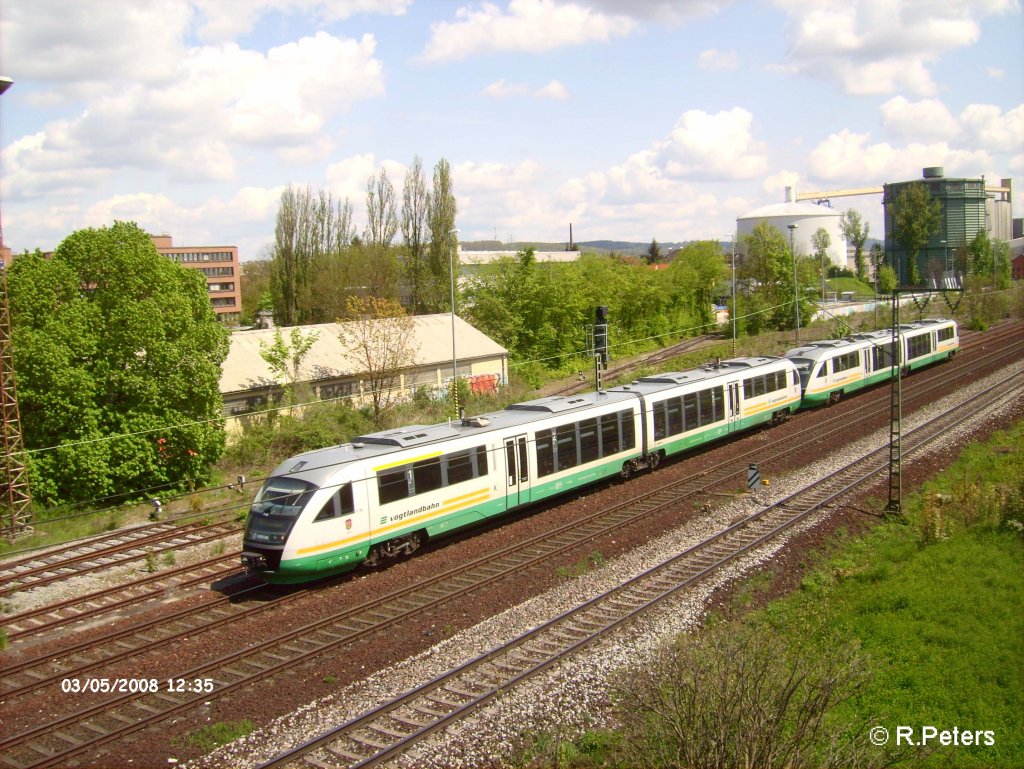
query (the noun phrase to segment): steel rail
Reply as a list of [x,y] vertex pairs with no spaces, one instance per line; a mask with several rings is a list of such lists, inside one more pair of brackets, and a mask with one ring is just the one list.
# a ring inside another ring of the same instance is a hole
[[[887,465],[887,450],[884,446],[854,460],[841,469],[777,501],[701,543],[541,625],[361,715],[259,765],[258,769],[288,766],[299,759],[318,767],[335,766],[366,767],[380,764],[473,711],[527,679],[560,662],[672,596],[769,541],[867,483],[875,484]],[[907,456],[920,452],[945,433],[993,406],[989,399],[976,410],[968,407],[1013,382],[998,398],[1020,397],[1024,375],[1016,373],[905,434]],[[326,762],[309,755],[320,748],[329,753]]]

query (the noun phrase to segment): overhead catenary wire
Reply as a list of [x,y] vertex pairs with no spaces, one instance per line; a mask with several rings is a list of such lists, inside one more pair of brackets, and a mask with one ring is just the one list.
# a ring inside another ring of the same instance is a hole
[[[25,450],[23,454],[34,454],[135,437],[173,431],[194,426],[222,422],[225,415],[205,419],[185,421],[170,425],[111,435]],[[284,410],[301,409],[360,398],[374,394],[374,389],[363,392],[270,407],[245,413],[246,418],[273,414]],[[706,324],[700,324],[645,337],[631,338],[610,346],[615,349],[672,336],[683,336],[689,333],[702,330]],[[179,481],[133,490],[128,490],[89,501],[73,503],[74,508],[117,497],[141,497],[155,491],[180,485]],[[561,358],[580,357],[587,355],[587,350],[576,350],[554,355],[518,361],[509,364],[510,369]],[[794,300],[788,300],[780,304],[760,309],[737,317],[741,320],[770,312],[793,304]],[[176,501],[191,495],[229,488],[234,484],[229,483],[218,487],[208,487],[181,493],[170,501]],[[115,506],[49,519],[56,520],[113,511],[124,505]],[[422,383],[391,386],[390,391],[413,392],[421,388]]]

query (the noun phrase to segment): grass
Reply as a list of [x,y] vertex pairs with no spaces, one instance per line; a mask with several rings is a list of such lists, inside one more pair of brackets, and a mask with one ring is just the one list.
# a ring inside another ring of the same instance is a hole
[[184,740],[187,745],[197,748],[205,752],[209,752],[240,737],[251,733],[255,725],[248,718],[243,720],[211,724],[187,735]]
[[[837,641],[856,644],[873,672],[852,699],[837,706],[828,715],[829,723],[886,726],[891,740],[871,757],[870,763],[910,767],[1024,767],[1024,611],[1024,429],[1023,422],[983,443],[967,447],[954,464],[906,501],[907,524],[881,523],[860,537],[840,531],[806,560],[811,566],[798,590],[740,618],[707,617],[718,632],[742,626],[793,647],[824,656]],[[566,747],[560,739],[555,756],[538,747],[545,745],[545,735],[529,735],[532,747],[519,762],[526,766],[554,757],[562,767],[621,767],[620,740],[614,732],[591,732]],[[771,585],[771,575],[758,571],[737,588],[728,615],[741,614]],[[951,742],[953,730],[991,732],[992,745],[943,745],[939,736],[944,731]],[[893,745],[899,727],[909,727],[919,743],[926,728],[936,732],[925,746]],[[852,736],[866,738],[867,726]]]
[[826,278],[827,290],[841,293],[846,292],[853,292],[855,297],[874,297],[874,287],[868,283],[855,278],[848,277]]

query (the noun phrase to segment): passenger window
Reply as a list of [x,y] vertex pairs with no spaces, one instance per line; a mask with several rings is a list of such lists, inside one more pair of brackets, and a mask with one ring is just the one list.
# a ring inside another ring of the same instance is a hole
[[353,490],[351,484],[344,484],[339,491],[340,511],[342,515],[348,515],[354,513],[354,499]]
[[413,465],[413,471],[415,487],[415,493],[419,494],[439,489],[442,485],[441,464],[440,456],[416,462]]
[[447,484],[451,485],[472,479],[473,475],[472,459],[470,455],[469,451],[461,451],[447,455]]
[[326,520],[336,517],[338,513],[337,509],[338,495],[337,493],[330,497],[323,506],[315,518],[315,522]]
[[409,493],[406,470],[406,466],[397,469],[381,473],[378,478],[379,501],[383,504],[407,498]]

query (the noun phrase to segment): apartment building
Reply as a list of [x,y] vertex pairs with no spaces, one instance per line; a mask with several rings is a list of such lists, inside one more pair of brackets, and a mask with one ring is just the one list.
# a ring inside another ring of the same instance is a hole
[[159,253],[187,268],[201,271],[206,279],[208,292],[213,308],[221,322],[229,324],[237,323],[241,312],[240,283],[241,274],[237,246],[174,246],[170,235],[151,235],[154,245]]

